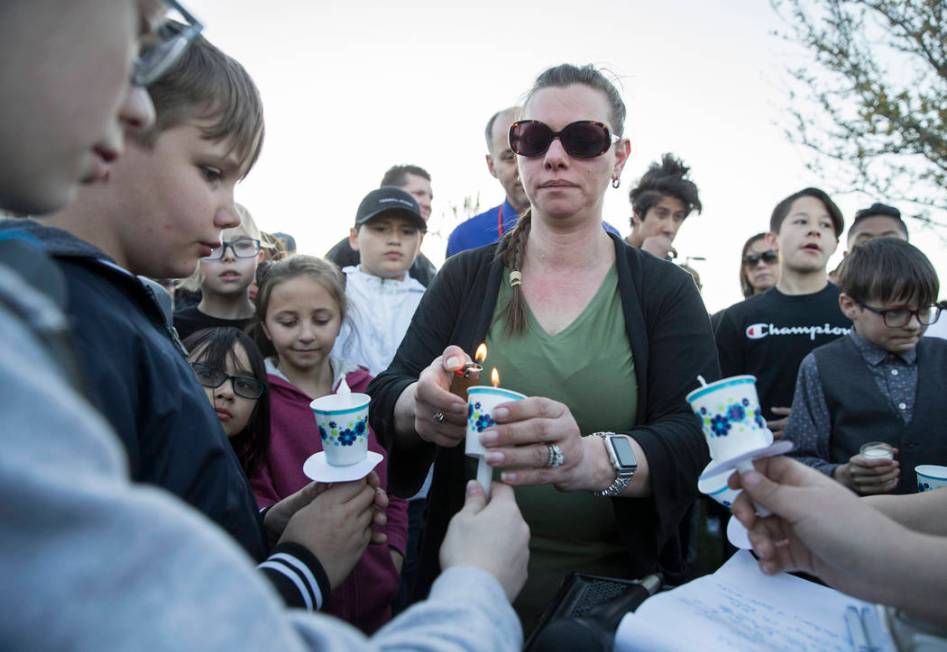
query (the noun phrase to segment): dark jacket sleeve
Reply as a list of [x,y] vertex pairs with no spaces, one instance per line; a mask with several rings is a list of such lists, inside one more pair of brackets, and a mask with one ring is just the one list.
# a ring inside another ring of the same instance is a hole
[[721,369],[722,377],[726,377],[746,373],[746,366],[744,356],[745,348],[741,340],[740,327],[735,314],[736,307],[732,306],[725,310],[717,321],[715,332],[715,340]]
[[396,495],[410,497],[420,488],[435,456],[436,447],[417,438],[413,444],[406,446],[395,437],[394,424],[394,409],[400,394],[452,343],[466,349],[470,347],[466,341],[458,341],[456,325],[462,321],[462,308],[472,301],[470,293],[473,271],[470,256],[459,256],[449,260],[436,276],[420,302],[405,336],[389,368],[374,378],[367,390],[371,397],[370,423],[382,444],[389,452],[389,490]]
[[360,261],[360,255],[358,251],[352,249],[347,238],[344,238],[337,243],[326,253],[325,258],[333,262],[340,268],[351,266],[358,265]]
[[428,288],[437,272],[437,270],[433,263],[422,253],[419,253],[408,273],[426,288]]
[[[649,464],[652,492],[650,508],[653,512],[653,528],[636,527],[627,532],[633,539],[648,535],[653,537],[650,547],[661,552],[677,536],[682,520],[697,496],[697,478],[710,458],[699,422],[686,401],[686,395],[698,386],[698,373],[708,382],[719,379],[719,368],[709,318],[696,287],[687,273],[663,261],[642,260],[642,310],[647,336],[647,350],[645,363],[647,371],[645,404],[639,408],[638,424],[630,434],[644,450]],[[648,520],[643,505],[638,505],[639,515]],[[616,499],[634,503],[643,501],[634,499]],[[670,558],[677,557],[681,551],[671,551]],[[664,560],[663,566],[673,565]]]

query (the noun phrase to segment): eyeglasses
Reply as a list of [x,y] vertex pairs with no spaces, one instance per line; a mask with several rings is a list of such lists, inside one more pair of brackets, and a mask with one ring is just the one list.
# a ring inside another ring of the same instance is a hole
[[606,152],[612,144],[620,141],[620,137],[610,134],[608,127],[601,122],[589,121],[577,121],[569,124],[560,131],[555,133],[546,123],[534,120],[523,120],[512,123],[509,132],[509,145],[516,154],[526,157],[537,157],[546,154],[554,139],[558,138],[564,150],[573,158],[586,159],[594,158]]
[[751,253],[744,256],[743,261],[745,265],[752,267],[756,266],[761,260],[767,264],[771,264],[776,262],[778,258],[778,255],[776,251],[770,249],[759,254]]
[[230,379],[234,393],[241,397],[253,400],[259,399],[265,391],[265,384],[252,376],[230,375],[223,371],[213,368],[201,363],[190,363],[200,385],[214,389],[222,385]]
[[[150,42],[144,43],[134,63],[130,80],[134,86],[144,87],[158,80],[180,57],[191,42],[203,31],[203,25],[175,0],[163,0],[164,4],[173,12],[157,29]],[[175,21],[178,18],[182,19],[180,23]]]
[[224,257],[228,248],[231,250],[236,258],[249,258],[257,255],[260,250],[260,240],[250,239],[241,239],[232,241],[223,241],[220,247],[214,248],[209,256],[205,257],[204,260],[218,260]]
[[892,328],[898,328],[906,326],[910,321],[912,317],[916,317],[919,323],[926,326],[934,323],[938,320],[941,310],[941,306],[937,304],[926,306],[916,310],[911,310],[903,308],[881,310],[858,301],[855,302],[860,306],[869,311],[882,317],[885,326]]

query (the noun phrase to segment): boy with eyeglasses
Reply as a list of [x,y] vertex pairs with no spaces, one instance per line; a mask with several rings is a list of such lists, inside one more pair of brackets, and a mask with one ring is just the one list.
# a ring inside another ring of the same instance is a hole
[[[936,304],[940,283],[931,262],[915,247],[900,239],[881,238],[853,247],[840,268],[839,306],[855,327],[849,335],[814,350],[801,363],[786,438],[796,443],[795,457],[860,494],[909,493],[916,490],[913,468],[920,464],[947,464],[947,440],[939,434],[947,417],[947,375],[947,340],[921,337],[928,325],[937,322],[941,310]],[[894,449],[898,459],[868,458],[859,449],[868,442],[882,442]]]
[[185,307],[174,312],[174,326],[182,340],[197,331],[209,328],[232,327],[242,331],[251,323],[255,310],[249,294],[250,285],[254,282],[260,258],[262,235],[247,210],[238,204],[236,208],[241,220],[241,226],[223,231],[221,235],[221,245],[200,261],[196,278],[201,290],[201,298],[198,304]]

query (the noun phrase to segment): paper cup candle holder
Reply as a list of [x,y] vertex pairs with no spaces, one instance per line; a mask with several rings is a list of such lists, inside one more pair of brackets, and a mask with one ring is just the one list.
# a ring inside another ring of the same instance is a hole
[[337,393],[321,397],[311,402],[310,407],[314,415],[323,450],[309,457],[304,464],[304,473],[312,479],[324,482],[340,482],[357,480],[366,476],[383,459],[380,454],[368,451],[368,413],[370,398],[367,394],[352,393],[343,379]]
[[526,399],[525,395],[517,392],[499,387],[499,372],[494,368],[491,372],[491,380],[492,386],[474,386],[467,389],[468,413],[465,446],[465,454],[478,459],[477,478],[489,498],[492,478],[492,468],[487,465],[484,456],[486,452],[479,439],[481,433],[495,425],[493,414],[496,407],[501,404]]
[[495,367],[491,372],[491,386],[479,385],[483,364],[487,356],[487,347],[483,343],[478,346],[474,358],[476,362],[466,364],[462,369],[456,371],[451,386],[452,392],[466,399],[468,404],[465,446],[465,455],[478,459],[477,470],[477,479],[483,488],[485,493],[489,498],[492,479],[492,469],[485,461],[486,450],[480,442],[479,435],[496,424],[493,415],[496,405],[525,399],[526,395],[499,387],[500,381],[499,373]]
[[[729,488],[726,483],[733,470],[746,471],[752,469],[754,460],[783,454],[792,450],[793,444],[787,441],[773,442],[773,436],[766,424],[759,402],[754,376],[746,375],[725,378],[708,385],[701,376],[697,377],[702,386],[689,393],[686,398],[692,409],[699,419],[710,451],[711,461],[700,476],[698,489],[729,509],[740,492]],[[745,549],[751,547],[745,529],[738,521],[731,517],[727,527],[728,538],[734,546]],[[763,508],[757,504],[757,512],[762,516],[767,515]]]
[[772,434],[768,429],[760,407],[755,384],[755,376],[735,376],[700,387],[687,395],[687,399],[701,423],[713,460],[729,460],[748,451],[766,447],[772,443]]
[[918,492],[923,492],[947,488],[947,467],[935,465],[917,465],[915,471],[917,480]]

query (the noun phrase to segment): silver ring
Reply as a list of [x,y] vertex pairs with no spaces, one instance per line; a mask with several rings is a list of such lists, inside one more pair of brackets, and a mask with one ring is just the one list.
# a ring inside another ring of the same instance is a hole
[[439,424],[444,422],[446,417],[445,418],[445,414],[441,411],[439,411],[434,413],[433,418],[435,422],[439,423]]
[[565,455],[558,444],[547,444],[547,449],[548,455],[546,465],[547,468],[556,468],[564,464],[566,460]]

